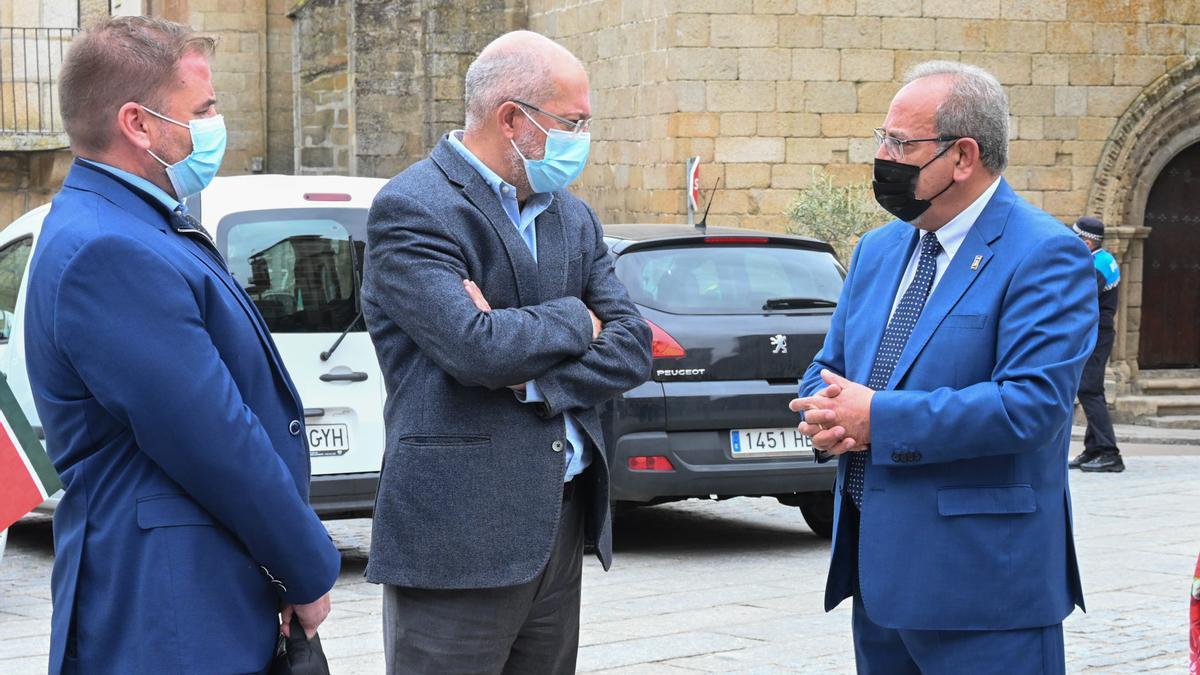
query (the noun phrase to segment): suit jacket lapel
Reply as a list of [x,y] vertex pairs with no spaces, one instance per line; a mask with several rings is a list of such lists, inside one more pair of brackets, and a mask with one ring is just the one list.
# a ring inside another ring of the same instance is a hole
[[905,225],[896,228],[881,245],[885,248],[884,254],[877,257],[875,266],[870,271],[871,278],[877,280],[873,291],[874,298],[868,304],[872,309],[863,325],[871,327],[865,337],[868,348],[859,352],[867,358],[858,358],[858,368],[847,377],[859,383],[867,383],[875,356],[887,325],[896,293],[908,263],[919,239],[919,233],[910,226]]
[[993,254],[989,246],[1001,233],[1013,204],[1013,194],[1003,181],[968,232],[943,276],[928,299],[889,380],[888,389],[894,389],[910,368],[944,318],[959,301],[978,276],[982,274]]
[[465,196],[485,217],[503,244],[513,269],[519,298],[521,305],[530,305],[540,303],[538,289],[538,265],[516,228],[505,212],[497,196],[473,167],[468,164],[448,142],[444,137],[431,154],[431,158],[446,174],[451,181],[461,186]]
[[560,297],[565,290],[568,261],[566,256],[564,233],[559,206],[559,202],[556,198],[536,220],[536,232],[538,252],[537,260],[541,298],[551,298]]

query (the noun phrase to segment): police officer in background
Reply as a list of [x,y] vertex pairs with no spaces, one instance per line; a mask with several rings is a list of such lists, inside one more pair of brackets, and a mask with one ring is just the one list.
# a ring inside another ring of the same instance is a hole
[[1114,317],[1118,303],[1119,265],[1113,256],[1102,248],[1105,224],[1096,217],[1084,216],[1077,220],[1072,228],[1092,252],[1099,301],[1099,319],[1096,345],[1083,370],[1078,393],[1078,397],[1087,420],[1087,428],[1084,441],[1084,451],[1070,461],[1069,466],[1087,472],[1120,472],[1124,469],[1107,406],[1104,388],[1104,374],[1115,338]]

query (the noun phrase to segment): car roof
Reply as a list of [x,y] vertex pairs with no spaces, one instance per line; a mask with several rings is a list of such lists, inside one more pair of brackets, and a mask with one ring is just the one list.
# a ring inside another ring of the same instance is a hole
[[212,232],[223,217],[231,213],[267,209],[314,208],[343,208],[368,209],[375,196],[387,181],[381,178],[322,175],[298,176],[265,174],[218,177],[199,195],[199,204],[189,199],[188,206],[193,213],[199,211],[199,217],[205,228]]
[[685,224],[671,223],[622,223],[603,225],[605,236],[620,241],[612,245],[613,252],[618,253],[631,246],[642,248],[642,243],[655,244],[683,243],[688,242],[700,243],[705,237],[745,237],[766,238],[773,243],[788,243],[800,247],[832,252],[832,247],[827,243],[817,239],[784,233],[751,229],[723,227],[708,227],[703,230]]

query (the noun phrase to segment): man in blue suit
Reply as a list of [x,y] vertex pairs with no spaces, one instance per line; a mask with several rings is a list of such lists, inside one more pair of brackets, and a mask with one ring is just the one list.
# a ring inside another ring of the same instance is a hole
[[389,673],[573,673],[576,663],[584,539],[591,538],[605,569],[611,560],[608,477],[598,405],[647,379],[650,366],[650,331],[616,277],[599,222],[590,207],[564,188],[583,170],[589,151],[590,94],[585,68],[568,50],[541,35],[521,30],[497,38],[481,52],[466,74],[466,128],[444,136],[427,159],[412,165],[382,188],[370,210],[363,310],[387,384],[387,440],[366,578],[384,585],[385,656]]
[[181,201],[204,188],[218,168],[226,145],[223,121],[217,113],[208,62],[214,43],[179,24],[139,17],[113,19],[80,36],[62,66],[60,89],[64,123],[77,157],[44,223],[31,266],[26,313],[27,365],[49,452],[67,488],[56,511],[50,673],[252,673],[268,668],[280,628],[294,612],[310,634],[329,612],[328,593],[337,578],[341,557],[307,502],[310,469],[299,398],[261,317]]
[[1061,621],[1083,600],[1072,536],[1066,459],[1073,402],[1083,366],[1095,342],[1096,302],[1088,256],[1072,232],[1016,195],[1000,175],[1007,163],[1007,100],[996,78],[978,68],[949,61],[917,65],[893,100],[878,138],[874,188],[877,201],[899,219],[863,236],[852,257],[844,289],[823,348],[805,375],[793,410],[805,412],[801,432],[812,436],[821,459],[838,456],[836,523],[825,601],[827,611],[852,595],[854,640],[859,673],[1060,673],[1065,670]]

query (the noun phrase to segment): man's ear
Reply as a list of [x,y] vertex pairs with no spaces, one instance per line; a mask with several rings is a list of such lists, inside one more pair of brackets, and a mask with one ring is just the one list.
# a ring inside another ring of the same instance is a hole
[[138,103],[126,102],[118,111],[116,118],[119,133],[130,143],[139,148],[148,149],[152,146],[149,132],[150,116]]
[[516,134],[514,123],[515,117],[518,111],[518,105],[509,100],[498,106],[495,112],[496,120],[501,133],[505,138],[510,140],[515,138]]
[[956,181],[961,182],[983,169],[980,159],[980,150],[976,139],[965,137],[956,142],[955,151],[959,153],[955,164],[954,177]]

